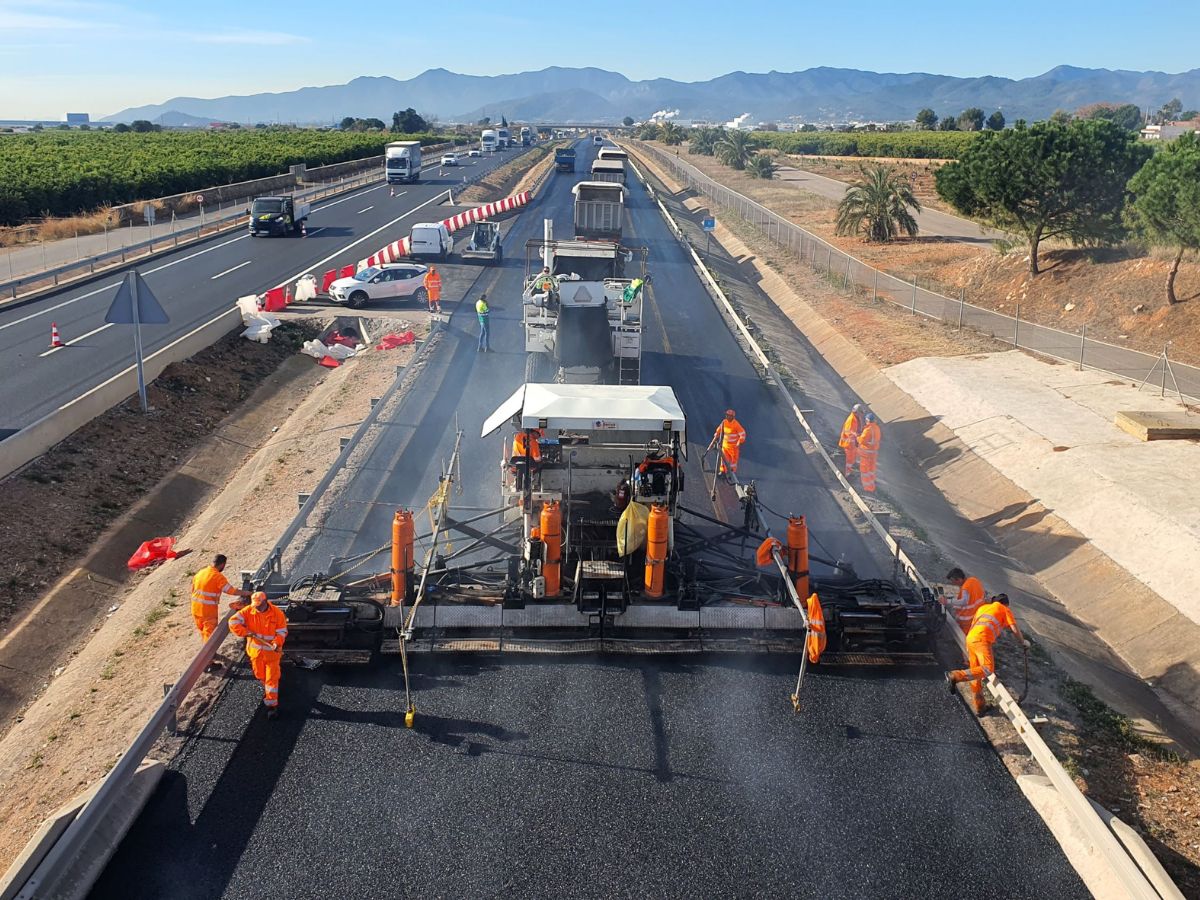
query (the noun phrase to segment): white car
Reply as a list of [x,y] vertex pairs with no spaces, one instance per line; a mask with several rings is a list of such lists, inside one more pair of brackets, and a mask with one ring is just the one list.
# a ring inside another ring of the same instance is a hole
[[441,158],[441,166],[459,166],[459,161],[457,153],[446,153]]
[[468,157],[481,157],[481,152],[478,148],[473,148],[468,151]]
[[337,279],[330,285],[329,296],[335,303],[343,303],[352,308],[359,308],[371,301],[412,298],[419,304],[423,304],[428,300],[423,281],[428,269],[425,265],[402,263],[386,263],[378,266],[364,268],[351,277]]

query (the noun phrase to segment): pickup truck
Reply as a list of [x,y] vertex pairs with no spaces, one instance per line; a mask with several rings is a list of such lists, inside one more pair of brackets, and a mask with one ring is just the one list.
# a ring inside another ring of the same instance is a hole
[[311,210],[311,204],[288,195],[282,196],[267,196],[255,198],[247,211],[249,218],[248,228],[250,236],[267,235],[301,234]]
[[574,147],[556,148],[555,155],[555,167],[557,172],[569,172],[573,173],[575,169],[576,151]]

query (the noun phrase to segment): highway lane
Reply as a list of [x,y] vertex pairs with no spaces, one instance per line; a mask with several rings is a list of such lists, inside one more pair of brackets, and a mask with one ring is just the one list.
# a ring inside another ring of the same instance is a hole
[[[405,233],[414,221],[441,219],[437,201],[464,176],[479,175],[516,156],[512,153],[464,161],[470,163],[439,177],[437,168],[427,171],[419,184],[398,186],[392,198],[386,185],[374,185],[315,205],[306,238],[253,238],[239,229],[137,265],[172,320],[168,326],[146,326],[142,332],[147,355],[225,312],[239,296],[261,292],[303,274],[352,263]],[[125,270],[33,301],[0,307],[0,353],[5,361],[5,377],[0,385],[0,430],[23,428],[127,368],[132,362],[132,336],[128,327],[106,326],[103,320]],[[68,347],[48,353],[51,322],[56,322]]]
[[[806,682],[804,713],[793,717],[787,696],[795,676],[795,657],[555,657],[425,655],[413,658],[419,713],[414,731],[404,729],[402,681],[395,659],[358,669],[329,667],[285,672],[281,721],[269,724],[254,712],[260,695],[244,671],[230,685],[196,738],[190,741],[93,892],[93,897],[497,896],[663,896],[734,895],[958,897],[981,889],[1006,897],[1083,897],[1085,890],[961,703],[932,669],[816,669]],[[507,265],[480,274],[494,302],[494,354],[477,355],[469,302],[456,309],[443,343],[413,385],[410,400],[384,418],[331,505],[331,514],[288,554],[296,573],[326,566],[330,557],[383,544],[395,505],[421,506],[432,491],[458,421],[465,431],[461,506],[495,504],[499,439],[478,440],[479,421],[524,378],[519,333],[520,246],[552,214],[559,234],[569,233],[569,176],[558,176],[552,193],[519,218],[507,240]],[[839,553],[872,555],[835,505],[783,413],[760,386],[640,186],[632,186],[632,241],[651,245],[655,314],[648,317],[646,377],[673,384],[692,420],[689,494],[696,506],[698,453],[708,441],[709,420],[732,401],[750,434],[743,465],[769,496],[812,516],[812,528]]]

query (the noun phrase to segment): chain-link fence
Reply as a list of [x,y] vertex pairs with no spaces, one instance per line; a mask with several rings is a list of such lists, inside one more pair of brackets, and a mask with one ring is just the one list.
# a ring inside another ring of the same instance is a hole
[[1164,394],[1181,394],[1189,400],[1200,398],[1200,368],[1167,360],[1166,349],[1158,357],[1088,337],[1086,325],[1077,334],[1021,320],[1019,302],[1013,316],[966,303],[965,292],[956,297],[946,296],[876,268],[848,254],[747,197],[720,184],[681,159],[642,142],[636,144],[690,190],[706,197],[715,208],[736,215],[766,237],[841,287],[901,306],[912,313],[960,328],[968,328],[1020,348],[1085,367],[1104,371],[1136,383],[1147,382]]

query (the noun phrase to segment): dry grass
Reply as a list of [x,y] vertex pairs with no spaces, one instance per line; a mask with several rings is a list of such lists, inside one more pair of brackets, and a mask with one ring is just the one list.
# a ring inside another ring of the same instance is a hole
[[89,235],[103,232],[106,227],[115,227],[112,209],[107,206],[94,211],[69,217],[43,219],[40,223],[17,227],[0,228],[0,247],[16,246],[74,238],[78,235]]

